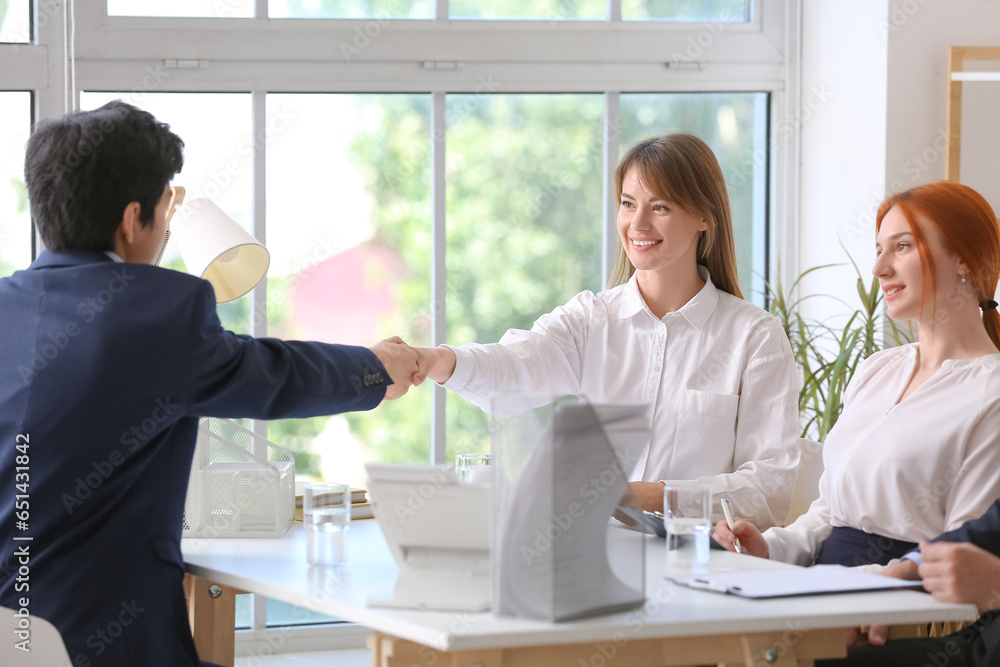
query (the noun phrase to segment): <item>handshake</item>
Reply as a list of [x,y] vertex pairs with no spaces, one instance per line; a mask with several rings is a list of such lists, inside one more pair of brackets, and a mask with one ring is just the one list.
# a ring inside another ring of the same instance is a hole
[[419,386],[427,377],[438,383],[444,383],[454,372],[456,360],[454,352],[449,348],[444,347],[430,348],[416,348],[406,344],[400,337],[393,337],[379,342],[370,348],[388,372],[393,384],[389,385],[384,399],[391,400],[403,396],[411,386]]

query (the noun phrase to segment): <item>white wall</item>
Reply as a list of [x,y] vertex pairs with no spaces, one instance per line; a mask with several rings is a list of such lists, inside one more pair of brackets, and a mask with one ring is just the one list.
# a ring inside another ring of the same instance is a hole
[[[873,255],[874,212],[885,191],[887,36],[887,0],[807,0],[803,3],[802,46],[802,92],[804,108],[809,109],[809,95],[826,98],[801,124],[801,186],[798,272],[823,264],[846,263],[843,267],[822,269],[803,282],[800,294],[829,294],[853,304],[857,303],[856,274],[847,253],[853,257],[867,282]],[[823,319],[843,311],[843,307],[829,299],[813,299],[804,304],[805,315]]]

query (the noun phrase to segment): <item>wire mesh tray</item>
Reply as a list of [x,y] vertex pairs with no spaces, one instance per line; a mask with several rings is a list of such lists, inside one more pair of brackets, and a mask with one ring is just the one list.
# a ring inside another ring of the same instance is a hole
[[185,506],[182,533],[184,537],[281,537],[294,520],[294,489],[295,471],[293,454],[230,420],[208,417],[200,420]]

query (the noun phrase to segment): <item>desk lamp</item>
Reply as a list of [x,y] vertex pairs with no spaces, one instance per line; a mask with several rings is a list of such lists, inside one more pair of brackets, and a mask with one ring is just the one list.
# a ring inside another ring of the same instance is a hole
[[[199,198],[182,205],[184,194],[183,187],[175,187],[168,210],[168,228],[164,243],[171,237],[176,238],[181,256],[189,272],[208,280],[213,286],[218,304],[235,300],[251,291],[265,275],[269,265],[269,254],[266,248],[210,200]],[[174,212],[173,223],[169,224]]]

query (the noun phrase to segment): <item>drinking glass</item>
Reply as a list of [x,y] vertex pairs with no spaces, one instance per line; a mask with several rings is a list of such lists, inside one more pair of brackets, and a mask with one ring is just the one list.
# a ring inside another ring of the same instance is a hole
[[702,572],[709,561],[709,538],[711,530],[711,493],[708,485],[691,482],[678,482],[665,485],[664,492],[664,524],[667,544],[666,561],[668,575],[678,575]]
[[307,562],[312,565],[341,566],[346,563],[347,556],[346,545],[346,532],[350,525],[351,493],[348,484],[324,483],[305,483],[303,500],[304,522],[307,532]]
[[487,454],[458,454],[456,457],[456,472],[460,483],[467,484],[484,484],[488,485],[490,482],[490,475],[491,455]]

